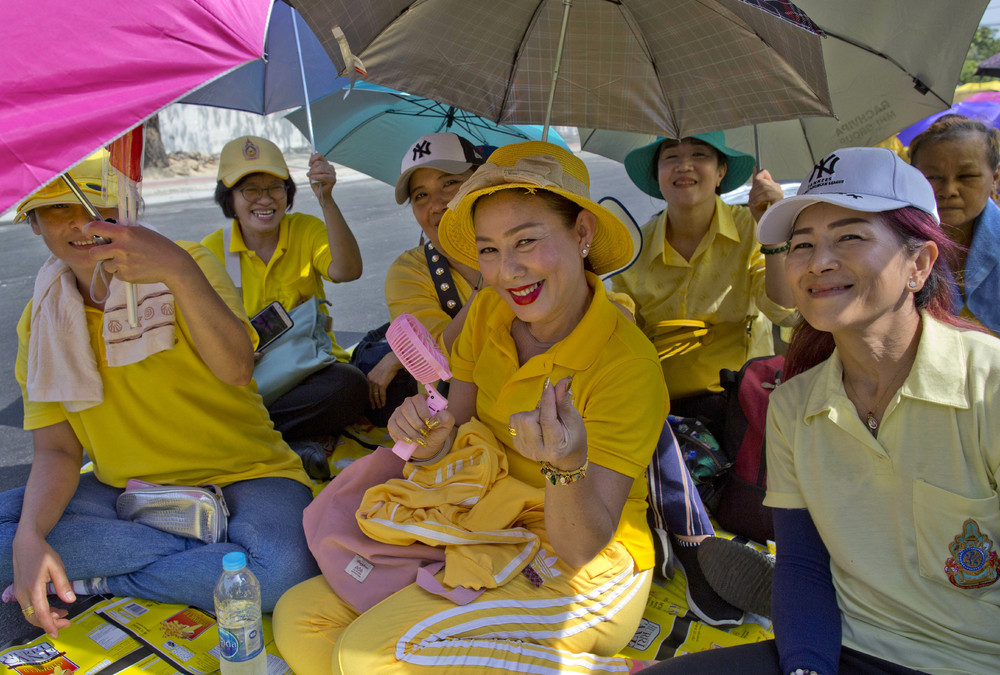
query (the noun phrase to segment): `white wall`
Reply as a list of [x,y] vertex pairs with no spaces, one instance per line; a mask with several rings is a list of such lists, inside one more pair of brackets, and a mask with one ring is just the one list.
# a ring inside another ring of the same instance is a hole
[[161,134],[166,152],[193,151],[209,154],[217,154],[226,142],[240,135],[253,135],[268,138],[277,144],[283,151],[307,149],[309,142],[296,127],[282,117],[283,113],[277,113],[267,116],[206,106],[183,104],[172,104],[159,113]]

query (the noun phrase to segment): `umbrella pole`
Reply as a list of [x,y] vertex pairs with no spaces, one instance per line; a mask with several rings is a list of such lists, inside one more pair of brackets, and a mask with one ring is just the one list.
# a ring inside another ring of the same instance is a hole
[[760,154],[759,140],[758,131],[758,125],[754,123],[753,127],[754,149],[754,153],[756,166],[759,171],[761,167]]
[[[316,148],[314,130],[312,121],[310,100],[308,92],[306,72],[304,66],[299,34],[296,17],[293,11],[292,18],[292,23],[301,75],[304,98],[304,106],[306,114],[311,151],[315,154]],[[319,201],[322,208],[323,200],[322,192],[319,192]],[[317,184],[314,180],[310,184]]]
[[553,75],[545,117],[543,131],[541,141],[547,141],[548,132],[550,124],[551,114],[561,61],[568,24],[570,10],[572,5],[572,0],[563,0],[564,10],[563,17],[557,50],[557,54],[556,61],[554,66]]

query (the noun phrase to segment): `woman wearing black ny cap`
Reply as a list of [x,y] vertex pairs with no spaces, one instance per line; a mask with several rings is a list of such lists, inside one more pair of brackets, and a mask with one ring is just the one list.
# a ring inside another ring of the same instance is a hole
[[844,148],[825,158],[804,181],[797,195],[771,207],[759,223],[758,237],[764,246],[789,245],[784,271],[804,321],[796,330],[788,351],[788,378],[770,397],[767,432],[767,505],[774,507],[777,553],[772,600],[775,641],[671,659],[645,671],[656,673],[995,673],[1000,659],[1000,497],[997,486],[1000,475],[1000,342],[953,315],[951,274],[945,259],[953,257],[954,246],[940,227],[934,192],[921,173],[884,148]]

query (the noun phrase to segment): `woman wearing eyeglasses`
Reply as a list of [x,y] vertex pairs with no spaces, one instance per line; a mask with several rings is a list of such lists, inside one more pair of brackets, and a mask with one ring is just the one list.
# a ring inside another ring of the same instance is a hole
[[[304,213],[290,213],[296,189],[280,149],[268,139],[242,135],[226,144],[221,152],[215,200],[233,223],[210,234],[201,242],[225,263],[227,256],[239,258],[237,286],[241,287],[244,307],[251,317],[276,300],[288,311],[313,297],[325,300],[324,279],[336,283],[357,280],[363,271],[359,246],[330,192],[337,181],[334,167],[319,153],[311,155],[307,177],[322,208],[324,221]],[[275,427],[301,456],[310,447],[296,442],[339,435],[342,429],[362,416],[368,392],[366,376],[348,363],[348,354],[338,345],[328,324],[335,363],[309,376],[267,406]],[[313,467],[322,475],[326,457],[306,457],[306,470],[310,470],[310,458],[322,466]],[[326,306],[321,302],[320,311],[326,315]]]

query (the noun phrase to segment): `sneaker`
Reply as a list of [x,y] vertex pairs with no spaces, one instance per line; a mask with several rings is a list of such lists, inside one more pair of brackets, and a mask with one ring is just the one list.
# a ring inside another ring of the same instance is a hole
[[733,540],[719,537],[710,537],[701,543],[697,554],[704,576],[715,591],[729,603],[747,612],[767,617],[771,616],[771,599],[774,564],[774,557]]
[[328,481],[332,478],[327,455],[323,444],[315,441],[293,441],[288,444],[300,458],[307,474],[316,481]]
[[744,612],[721,597],[708,582],[701,569],[698,551],[702,545],[684,546],[671,542],[672,556],[675,566],[684,572],[687,582],[685,591],[689,610],[703,622],[713,626],[729,626],[743,624]]

